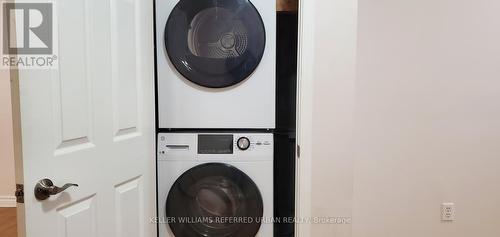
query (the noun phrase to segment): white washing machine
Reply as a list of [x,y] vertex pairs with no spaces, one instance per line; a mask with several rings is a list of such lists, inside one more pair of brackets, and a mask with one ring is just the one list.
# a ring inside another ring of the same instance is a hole
[[159,237],[255,237],[273,237],[273,134],[251,133],[240,134],[226,133],[206,133],[202,134],[192,133],[159,133],[158,138],[158,203]]
[[158,108],[159,128],[242,128],[271,129],[275,127],[276,15],[276,1],[260,0],[156,0],[156,35]]

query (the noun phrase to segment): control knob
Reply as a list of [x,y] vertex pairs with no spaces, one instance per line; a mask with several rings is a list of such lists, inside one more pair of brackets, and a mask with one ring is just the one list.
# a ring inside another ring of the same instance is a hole
[[237,141],[237,145],[240,150],[247,150],[250,146],[250,140],[246,137],[240,137]]

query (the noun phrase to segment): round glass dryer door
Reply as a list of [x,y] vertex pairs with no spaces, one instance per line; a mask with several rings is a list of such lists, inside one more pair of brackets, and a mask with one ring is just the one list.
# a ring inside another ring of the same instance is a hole
[[254,237],[260,228],[261,219],[263,215],[263,203],[261,195],[256,185],[245,173],[230,165],[218,163],[209,163],[197,166],[187,171],[177,179],[169,192],[166,203],[166,216],[171,229],[175,236],[190,237]]
[[263,55],[265,46],[265,28],[259,12],[249,0],[180,0],[172,11],[165,27],[165,44],[168,56],[175,67],[182,75],[190,81],[201,86],[212,88],[220,88],[232,86],[246,79],[257,67]]

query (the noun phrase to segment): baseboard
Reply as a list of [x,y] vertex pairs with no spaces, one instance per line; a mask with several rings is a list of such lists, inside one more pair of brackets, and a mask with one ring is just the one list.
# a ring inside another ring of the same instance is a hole
[[12,207],[16,207],[17,205],[16,201],[16,197],[14,196],[0,196],[0,208]]

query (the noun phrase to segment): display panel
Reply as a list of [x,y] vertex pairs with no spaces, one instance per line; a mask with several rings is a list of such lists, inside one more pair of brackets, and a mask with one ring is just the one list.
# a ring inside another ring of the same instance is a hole
[[198,154],[232,154],[233,152],[233,135],[198,135]]

